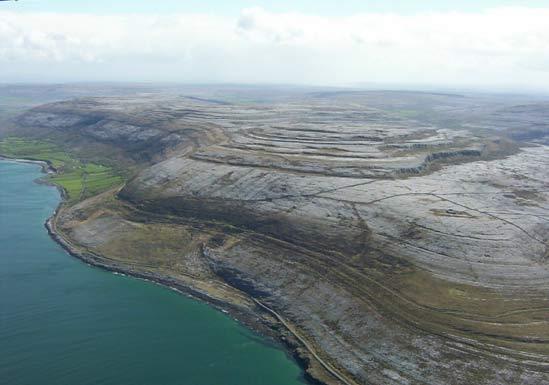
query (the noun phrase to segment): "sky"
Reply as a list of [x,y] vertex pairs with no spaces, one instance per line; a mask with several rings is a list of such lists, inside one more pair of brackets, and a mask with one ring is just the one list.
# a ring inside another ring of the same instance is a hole
[[342,86],[378,85],[383,86],[498,89],[549,91],[549,0],[460,0],[397,0],[393,1],[353,0],[346,1],[298,0],[258,1],[236,0],[102,0],[88,1],[66,0],[20,0],[16,2],[0,1],[0,82],[140,81],[145,82],[283,84]]

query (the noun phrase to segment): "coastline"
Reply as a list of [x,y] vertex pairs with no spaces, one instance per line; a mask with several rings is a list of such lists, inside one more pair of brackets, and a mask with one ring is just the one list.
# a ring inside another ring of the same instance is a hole
[[[196,300],[204,302],[216,309],[230,316],[245,327],[266,338],[280,347],[292,358],[302,370],[302,377],[306,384],[313,385],[329,385],[334,384],[316,377],[308,371],[312,368],[311,359],[316,360],[318,364],[329,376],[333,376],[337,383],[352,385],[328,364],[323,361],[317,354],[284,320],[280,315],[256,299],[247,295],[254,304],[254,308],[247,308],[235,305],[213,297],[205,291],[199,290],[173,278],[166,277],[157,273],[141,271],[115,263],[109,263],[103,258],[88,251],[84,252],[63,237],[56,228],[56,221],[67,199],[67,193],[62,187],[46,180],[38,179],[34,182],[45,184],[56,187],[60,194],[61,200],[50,217],[45,221],[44,225],[50,237],[64,249],[68,254],[90,266],[99,268],[116,274],[120,274],[143,280],[157,284]],[[41,165],[41,172],[48,174],[54,174],[58,171],[47,161],[12,157],[0,155],[0,160]]]
[[[47,219],[44,225],[50,237],[64,249],[68,254],[90,266],[98,268],[114,273],[128,276],[154,283],[175,291],[180,294],[206,303],[216,309],[230,316],[238,322],[263,337],[272,340],[294,359],[303,372],[303,379],[310,385],[331,385],[311,375],[307,370],[311,367],[309,358],[301,355],[298,349],[303,348],[315,358],[321,366],[345,385],[351,385],[346,380],[342,379],[337,372],[333,373],[325,367],[325,364],[311,348],[304,343],[299,335],[295,334],[279,315],[256,299],[251,298],[256,305],[256,309],[245,309],[213,297],[206,292],[195,289],[172,278],[168,278],[155,273],[139,271],[123,265],[106,263],[104,259],[88,252],[84,254],[59,234],[55,227],[55,220],[64,202],[62,201],[51,217]],[[289,339],[287,334],[275,329],[278,322],[296,341]],[[266,314],[277,319],[276,323],[269,321],[265,316]]]
[[49,161],[39,160],[20,158],[15,158],[0,154],[0,161],[4,160],[7,161],[11,161],[23,163],[37,164],[41,166],[42,167],[42,171],[43,173],[52,174],[56,173],[57,171],[52,165]]
[[[45,160],[39,160],[20,158],[15,158],[7,156],[0,154],[0,161],[10,161],[22,163],[35,164],[39,165],[41,168],[41,172],[47,174],[55,174],[58,172],[49,161]],[[67,198],[67,192],[60,186],[56,184],[52,183],[47,180],[39,178],[34,181],[36,183],[49,185],[55,187],[58,191],[61,197],[61,200],[52,217],[56,214],[58,210],[63,204]]]

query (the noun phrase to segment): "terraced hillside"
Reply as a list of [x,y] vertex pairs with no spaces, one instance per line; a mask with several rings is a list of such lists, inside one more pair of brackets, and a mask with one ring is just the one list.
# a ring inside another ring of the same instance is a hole
[[328,384],[540,384],[549,382],[549,259],[548,236],[549,150],[545,145],[548,113],[543,101],[449,95],[382,92],[316,93],[265,103],[230,103],[171,95],[82,99],[39,106],[19,116],[13,132],[32,137],[48,136],[73,147],[74,156],[90,156],[94,151],[128,165],[135,175],[124,186],[63,207],[51,226],[74,251],[90,262],[178,286],[226,307],[251,326],[272,329],[301,357],[311,377]]

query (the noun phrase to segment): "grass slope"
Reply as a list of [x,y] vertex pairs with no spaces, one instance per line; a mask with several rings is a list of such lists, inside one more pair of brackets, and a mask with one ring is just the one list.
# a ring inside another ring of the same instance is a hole
[[7,157],[46,161],[50,163],[52,167],[58,170],[56,174],[48,176],[48,180],[57,185],[61,186],[67,193],[69,202],[75,202],[95,195],[116,186],[120,185],[124,182],[124,178],[117,173],[111,168],[103,165],[92,163],[85,163],[74,158],[55,144],[47,141],[43,141],[12,137],[8,137],[0,142],[0,154]]

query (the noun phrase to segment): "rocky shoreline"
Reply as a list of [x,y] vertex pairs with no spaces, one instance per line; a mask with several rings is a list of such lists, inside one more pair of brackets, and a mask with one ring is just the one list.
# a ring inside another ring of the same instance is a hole
[[111,272],[129,276],[158,284],[186,296],[206,303],[218,310],[230,315],[234,319],[260,335],[276,342],[294,359],[303,370],[304,379],[311,385],[328,385],[327,383],[310,375],[307,370],[310,366],[310,358],[304,356],[300,349],[304,348],[302,343],[287,334],[292,332],[286,328],[284,333],[277,329],[276,322],[265,316],[270,314],[268,309],[258,301],[253,300],[260,305],[253,309],[246,310],[214,298],[207,293],[196,289],[175,280],[154,273],[139,271],[114,263],[107,263],[98,256],[81,252],[67,241],[56,231],[54,223],[63,202],[51,217],[47,219],[44,225],[52,239],[56,242],[69,254],[90,266],[100,268]]
[[[216,309],[230,316],[241,324],[283,348],[287,354],[293,358],[303,371],[303,377],[309,385],[329,385],[319,379],[314,377],[307,371],[310,367],[310,357],[303,355],[303,349],[305,348],[298,338],[294,338],[292,332],[283,326],[282,330],[277,326],[284,324],[272,318],[271,310],[257,300],[251,299],[257,304],[254,308],[245,309],[217,299],[205,292],[184,284],[174,279],[150,272],[140,271],[115,263],[108,263],[102,258],[89,252],[82,252],[63,237],[56,229],[55,222],[66,201],[67,194],[63,188],[39,178],[35,183],[43,183],[56,187],[61,196],[61,201],[52,215],[45,221],[44,225],[50,237],[57,243],[71,256],[92,267],[99,268],[114,273],[130,276],[160,285],[175,291],[190,298],[204,302]],[[24,163],[39,164],[43,173],[50,174],[58,172],[49,162],[45,161],[7,157],[2,155],[0,161],[4,160]]]
[[[168,288],[188,297],[204,302],[218,310],[228,314],[246,327],[280,345],[298,364],[303,370],[303,375],[308,384],[315,385],[327,385],[326,383],[314,377],[307,371],[310,367],[310,357],[303,355],[303,344],[299,342],[288,328],[281,330],[275,324],[284,324],[277,321],[273,322],[270,312],[266,306],[255,300],[258,305],[253,309],[245,309],[214,298],[206,292],[198,290],[173,279],[149,272],[139,271],[116,263],[107,263],[101,257],[88,252],[82,252],[68,241],[56,230],[55,223],[66,199],[66,193],[63,188],[53,184],[60,191],[62,200],[52,215],[44,224],[50,237],[56,242],[69,254],[90,266],[148,281]],[[31,160],[5,158],[15,161],[40,164],[44,173],[51,173],[57,171],[47,162]]]

